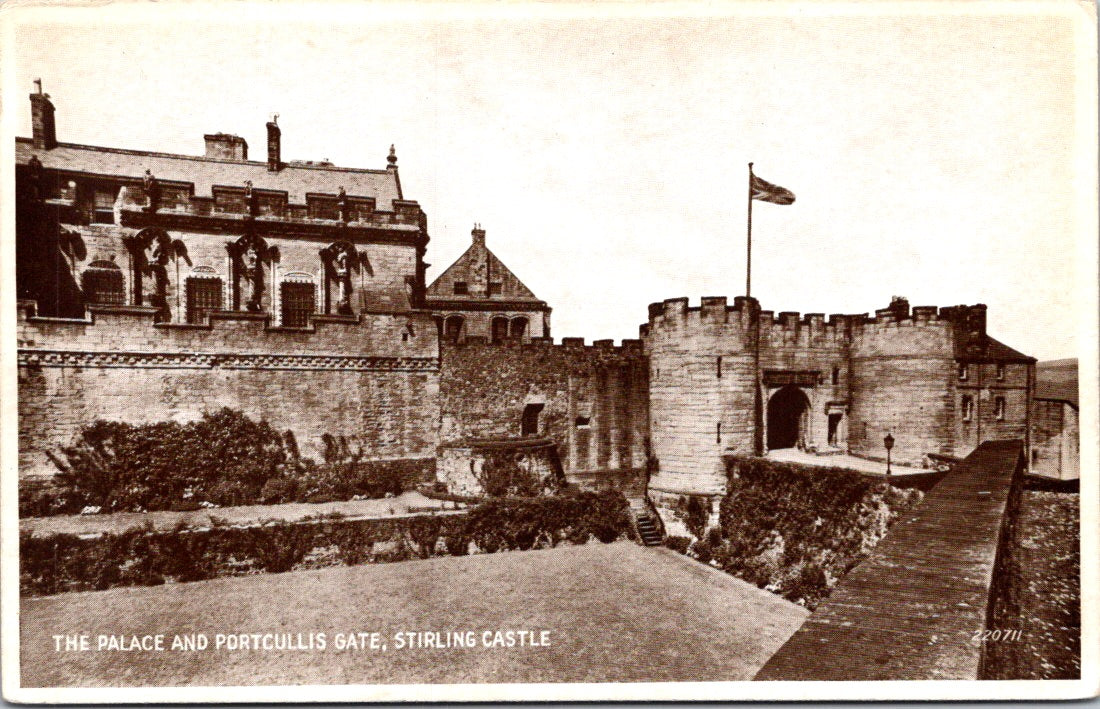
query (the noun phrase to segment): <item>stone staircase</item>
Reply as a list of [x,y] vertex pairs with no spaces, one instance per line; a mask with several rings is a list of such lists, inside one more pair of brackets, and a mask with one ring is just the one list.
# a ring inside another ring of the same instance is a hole
[[663,529],[660,521],[644,499],[633,496],[630,500],[630,511],[641,543],[646,546],[658,546],[663,544],[664,538]]

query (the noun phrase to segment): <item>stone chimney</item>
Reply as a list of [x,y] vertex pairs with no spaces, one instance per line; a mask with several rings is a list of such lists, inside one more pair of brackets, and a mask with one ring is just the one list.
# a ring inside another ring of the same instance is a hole
[[35,79],[36,91],[30,95],[32,110],[32,128],[33,144],[36,149],[51,149],[57,146],[54,113],[55,109],[48,94],[43,93],[41,79]]
[[281,130],[277,124],[278,114],[274,114],[272,120],[266,123],[267,131],[267,154],[268,170],[274,172],[278,171],[282,168],[281,155]]
[[205,143],[205,157],[242,161],[247,160],[248,145],[244,138],[234,135],[222,133],[204,135]]
[[472,239],[474,245],[483,248],[485,247],[485,243],[486,233],[479,223],[475,225],[471,233],[473,238]]

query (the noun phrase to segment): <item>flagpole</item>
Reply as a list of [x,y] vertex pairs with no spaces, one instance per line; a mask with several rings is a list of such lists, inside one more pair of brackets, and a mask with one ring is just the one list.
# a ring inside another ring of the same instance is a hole
[[746,271],[746,288],[745,293],[746,297],[751,297],[751,267],[752,203],[753,191],[752,187],[753,167],[753,163],[749,161],[748,166],[749,172],[747,222],[747,248]]

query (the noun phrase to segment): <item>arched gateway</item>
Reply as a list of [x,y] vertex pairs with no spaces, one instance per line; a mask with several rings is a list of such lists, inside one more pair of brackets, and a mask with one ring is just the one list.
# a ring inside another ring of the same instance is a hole
[[767,448],[771,450],[795,447],[804,442],[808,431],[808,415],[810,403],[805,393],[798,386],[788,385],[779,389],[770,397],[767,407]]

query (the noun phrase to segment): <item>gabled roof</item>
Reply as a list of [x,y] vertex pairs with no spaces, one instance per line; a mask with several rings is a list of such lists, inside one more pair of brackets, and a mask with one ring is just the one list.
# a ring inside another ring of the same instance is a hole
[[16,138],[16,160],[18,164],[26,164],[32,155],[37,155],[44,168],[140,180],[147,168],[158,180],[194,183],[195,196],[212,197],[213,185],[239,187],[250,180],[255,188],[286,191],[290,203],[304,204],[306,192],[336,194],[342,186],[349,195],[375,197],[375,208],[382,211],[393,211],[393,200],[403,200],[396,170],[375,170],[286,163],[279,171],[269,171],[266,162],[244,161],[63,143],[51,149],[35,149],[30,138]]
[[[426,294],[428,299],[453,303],[490,303],[498,301],[546,306],[484,243],[484,231],[476,228],[473,232],[474,240],[470,247],[438,277],[427,287]],[[466,283],[467,294],[455,293],[455,283]],[[490,293],[489,283],[500,284],[500,293]]]
[[987,343],[986,351],[984,359],[993,361],[1004,362],[1012,362],[1027,363],[1034,362],[1035,358],[1026,355],[1006,345],[992,337],[987,335],[986,337]]
[[1058,401],[1068,403],[1075,408],[1079,408],[1078,397],[1079,392],[1078,377],[1078,365],[1076,359],[1041,362],[1036,366],[1036,389],[1034,395],[1035,399]]

